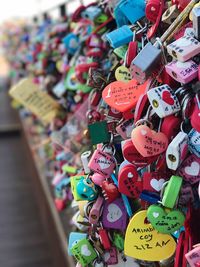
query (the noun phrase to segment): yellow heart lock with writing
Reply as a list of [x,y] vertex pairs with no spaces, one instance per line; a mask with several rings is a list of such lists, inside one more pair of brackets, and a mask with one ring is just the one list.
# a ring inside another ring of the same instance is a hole
[[159,233],[160,232],[156,231],[150,223],[146,222],[147,215],[147,211],[143,210],[135,214],[132,218],[127,228],[125,238],[125,249],[124,251],[126,256],[132,257],[139,260],[152,261],[159,261],[167,259],[171,257],[175,252],[176,247],[176,243],[171,235]]

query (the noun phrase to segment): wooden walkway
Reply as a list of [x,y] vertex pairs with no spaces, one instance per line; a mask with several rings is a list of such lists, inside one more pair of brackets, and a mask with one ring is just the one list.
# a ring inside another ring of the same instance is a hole
[[50,249],[42,225],[36,200],[31,183],[31,172],[30,163],[26,157],[26,148],[21,134],[14,131],[11,133],[7,133],[1,129],[9,128],[9,125],[19,126],[17,119],[9,107],[8,100],[6,92],[0,91],[0,267],[54,267]]

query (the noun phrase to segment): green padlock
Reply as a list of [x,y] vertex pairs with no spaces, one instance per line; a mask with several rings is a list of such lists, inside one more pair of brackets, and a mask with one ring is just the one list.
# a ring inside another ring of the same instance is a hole
[[97,254],[90,242],[85,238],[81,240],[75,245],[71,248],[71,252],[79,263],[80,263],[82,267],[85,267],[96,259],[98,255]]
[[182,185],[182,181],[183,181],[182,177],[176,176],[172,176],[168,182],[166,183],[167,185],[164,191],[163,197],[162,200],[162,205],[165,207],[173,209],[178,199],[180,190]]
[[106,142],[109,142],[110,138],[110,134],[109,134],[106,121],[99,121],[88,125],[89,134],[91,141],[93,145]]
[[124,45],[119,47],[115,49],[114,48],[114,53],[119,57],[122,59],[125,59],[125,56],[128,49],[128,46],[126,45]]
[[123,251],[124,251],[124,238],[121,234],[114,232],[113,241],[113,242],[115,246],[120,252]]
[[74,198],[76,201],[80,201],[84,199],[78,194],[77,189],[77,185],[81,180],[83,177],[86,178],[86,176],[80,175],[78,176],[72,176],[70,177],[71,187],[72,193],[74,197]]

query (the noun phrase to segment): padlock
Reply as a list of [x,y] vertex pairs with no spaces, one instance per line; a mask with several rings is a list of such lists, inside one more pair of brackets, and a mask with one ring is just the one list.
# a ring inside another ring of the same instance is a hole
[[98,196],[97,200],[96,200],[91,209],[89,213],[89,222],[92,224],[97,224],[101,215],[102,208],[104,200],[103,199],[101,196]]
[[193,203],[194,201],[194,194],[192,188],[193,187],[189,184],[186,184],[182,186],[180,193],[178,204],[180,206],[187,206],[189,202],[190,203]]
[[194,109],[191,116],[191,120],[190,121],[193,128],[198,132],[200,132],[200,126],[199,122],[200,112],[200,103],[198,93],[195,98],[195,103],[192,105],[194,105]]
[[160,118],[163,118],[178,112],[179,110],[180,112],[180,105],[178,99],[175,94],[169,86],[165,84],[166,85],[164,85],[154,88],[151,89],[147,92],[148,98],[152,107]]
[[179,195],[181,188],[183,180],[182,177],[178,176],[172,176],[168,182],[166,184],[166,188],[165,186],[164,191],[162,199],[162,205],[167,208],[173,209],[175,205],[178,200]]
[[80,194],[78,193],[77,189],[77,185],[80,181],[86,177],[87,176],[78,175],[80,176],[71,176],[70,179],[72,192],[73,196],[76,201],[84,200]]
[[120,195],[117,187],[114,183],[107,181],[103,181],[101,185],[103,195],[105,199],[108,203],[110,203],[117,199],[119,196]]
[[180,129],[181,122],[181,118],[177,116],[177,118],[175,115],[172,115],[165,117],[162,122],[160,130],[163,133],[168,137],[169,142],[173,140],[174,138],[178,133]]
[[[91,141],[93,145],[96,144],[107,142],[110,140],[110,136],[108,130],[108,129],[106,121],[98,121],[88,125],[89,134]],[[97,133],[98,131],[98,135]]]
[[176,170],[178,169],[182,162],[186,157],[188,152],[188,138],[187,134],[183,132],[179,132],[169,145],[166,152],[166,160],[168,168],[175,171]]
[[113,238],[113,243],[118,250],[119,251],[121,252],[124,251],[124,236],[123,238],[122,234],[115,232],[114,231]]
[[146,6],[145,10],[146,16],[146,18],[150,21],[154,23],[156,22],[157,18],[160,8],[160,1],[158,0],[148,0]]
[[120,26],[129,24],[130,21],[131,23],[132,24],[133,24],[138,20],[142,18],[145,14],[145,2],[142,0],[140,0],[136,3],[138,4],[132,4],[134,3],[130,0],[120,0],[115,7],[114,12],[114,16],[116,19],[117,26],[120,27]]
[[82,13],[81,11],[81,17],[93,21],[100,15],[102,11],[101,10],[98,6],[91,6],[87,7]]
[[128,120],[126,120],[121,122],[116,128],[116,132],[124,139],[127,139],[131,137],[131,133],[133,128],[134,128],[134,124],[132,119]]
[[196,129],[191,129],[191,130],[188,135],[188,139],[189,139],[188,143],[188,147],[191,153],[195,154],[199,159],[200,157],[200,133],[195,130]]
[[74,33],[70,33],[65,37],[63,38],[63,42],[69,54],[74,55],[77,50],[79,46],[79,38]]
[[109,33],[107,33],[105,37],[106,39],[109,43],[112,48],[117,48],[123,45],[127,44],[131,41],[132,41],[134,37],[133,33],[134,34],[131,30],[127,25],[125,25]]
[[163,13],[162,18],[162,22],[163,22],[170,25],[176,18],[179,14],[180,13],[179,10],[178,10],[176,5],[173,5],[171,6]]
[[165,66],[166,72],[174,79],[180,83],[186,84],[197,78],[198,74],[198,66],[194,61],[190,60],[186,62],[173,61]]
[[130,71],[133,79],[135,79],[139,82],[142,83],[147,80],[147,79],[151,74],[154,69],[155,71],[155,69],[161,58],[162,52],[162,51],[154,46],[149,42],[147,44],[141,51],[134,59],[131,63],[130,67]]
[[93,153],[93,154],[89,162],[88,167],[93,171],[98,173],[102,175],[106,178],[109,178],[115,167],[115,161],[114,157],[110,154],[106,153],[105,152],[98,149]]
[[122,199],[120,198],[118,198],[111,203],[106,202],[103,209],[102,220],[103,227],[106,229],[111,229],[109,228],[116,229],[123,231],[126,229],[127,225],[127,212]]
[[81,198],[82,200],[86,200],[91,201],[97,198],[98,194],[98,190],[97,189],[93,182],[91,181],[89,177],[86,178],[82,177],[78,183],[77,182],[76,189],[78,194]]
[[106,250],[104,256],[103,255],[104,260],[107,265],[114,265],[118,263],[117,250],[114,246],[112,247],[108,250]]
[[159,193],[160,193],[162,189],[164,184],[166,181],[166,177],[164,173],[158,172],[145,172],[143,175],[143,190],[150,192]]
[[118,176],[118,184],[119,192],[131,198],[138,198],[142,190],[142,182],[140,178],[139,180],[139,175],[138,175],[136,167],[133,165],[129,164],[121,168],[120,169]]
[[90,172],[90,170],[88,166],[89,161],[92,153],[90,152],[92,151],[87,151],[81,154],[81,159],[84,170],[85,175],[86,174],[89,174]]
[[68,245],[68,254],[70,255],[74,255],[71,252],[72,247],[77,244],[80,240],[84,239],[88,236],[87,235],[86,233],[73,232],[70,232],[69,236]]
[[71,248],[71,253],[73,254],[77,261],[81,263],[82,267],[86,267],[97,258],[97,254],[90,242],[85,238],[81,240],[75,245]]
[[194,7],[192,11],[193,23],[194,34],[196,39],[199,40],[200,40],[200,7]]
[[109,237],[108,232],[106,229],[102,228],[100,228],[99,230],[98,228],[98,232],[100,240],[100,241],[104,249],[107,250],[111,249],[111,242]]
[[196,156],[192,154],[188,157],[187,157],[180,167],[179,171],[179,175],[182,176],[185,181],[191,183],[189,184],[194,184],[200,181],[200,159]]
[[184,36],[179,39],[175,41],[167,46],[167,50],[170,55],[177,60],[182,62],[186,62],[187,61],[196,55],[200,53],[200,42],[194,38],[189,36]]
[[130,67],[131,62],[133,61],[137,54],[138,48],[138,42],[134,41],[130,41],[132,42],[129,42],[128,48],[126,56],[126,66],[129,67]]
[[185,256],[188,262],[191,267],[199,267],[200,265],[200,246],[198,245],[196,246],[194,246],[194,248],[192,250],[185,254]]

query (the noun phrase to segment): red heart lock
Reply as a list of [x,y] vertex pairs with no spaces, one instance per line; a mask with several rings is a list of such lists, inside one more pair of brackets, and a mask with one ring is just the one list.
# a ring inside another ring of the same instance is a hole
[[118,184],[119,189],[119,193],[120,192],[127,196],[131,198],[138,198],[142,190],[142,181],[138,181],[138,174],[135,166],[133,165],[127,165],[120,170],[118,177],[118,181],[119,185]]
[[173,140],[173,138],[177,135],[180,130],[181,118],[175,116],[175,115],[172,115],[168,116],[164,118],[161,126],[161,130],[160,131],[165,134],[168,138],[168,140]]
[[195,107],[191,117],[191,124],[194,129],[199,132],[200,132],[200,122],[199,124],[200,116],[200,109],[198,107],[197,103],[195,103]]
[[101,184],[102,190],[102,192],[105,198],[105,200],[106,200],[110,203],[112,202],[119,197],[119,192],[117,186],[112,183],[107,181],[103,181],[102,186]]
[[143,190],[147,190],[145,191],[160,193],[162,189],[163,185],[166,181],[165,177],[166,177],[164,173],[157,172],[153,172],[151,173],[147,172],[143,174]]
[[133,164],[137,167],[144,167],[150,164],[156,160],[158,158],[156,157],[144,157],[138,152],[133,143],[132,140],[126,140],[126,141],[122,148],[123,155],[126,160]]
[[164,91],[162,95],[162,100],[168,104],[170,105],[174,105],[174,100],[170,92],[168,91]]
[[116,81],[111,83],[105,87],[103,91],[102,96],[105,102],[111,107],[121,112],[124,112],[132,108],[134,108],[140,96],[140,95],[144,93],[148,84],[148,81],[141,85],[140,86],[136,80],[131,80],[130,82],[126,83],[120,81]]

